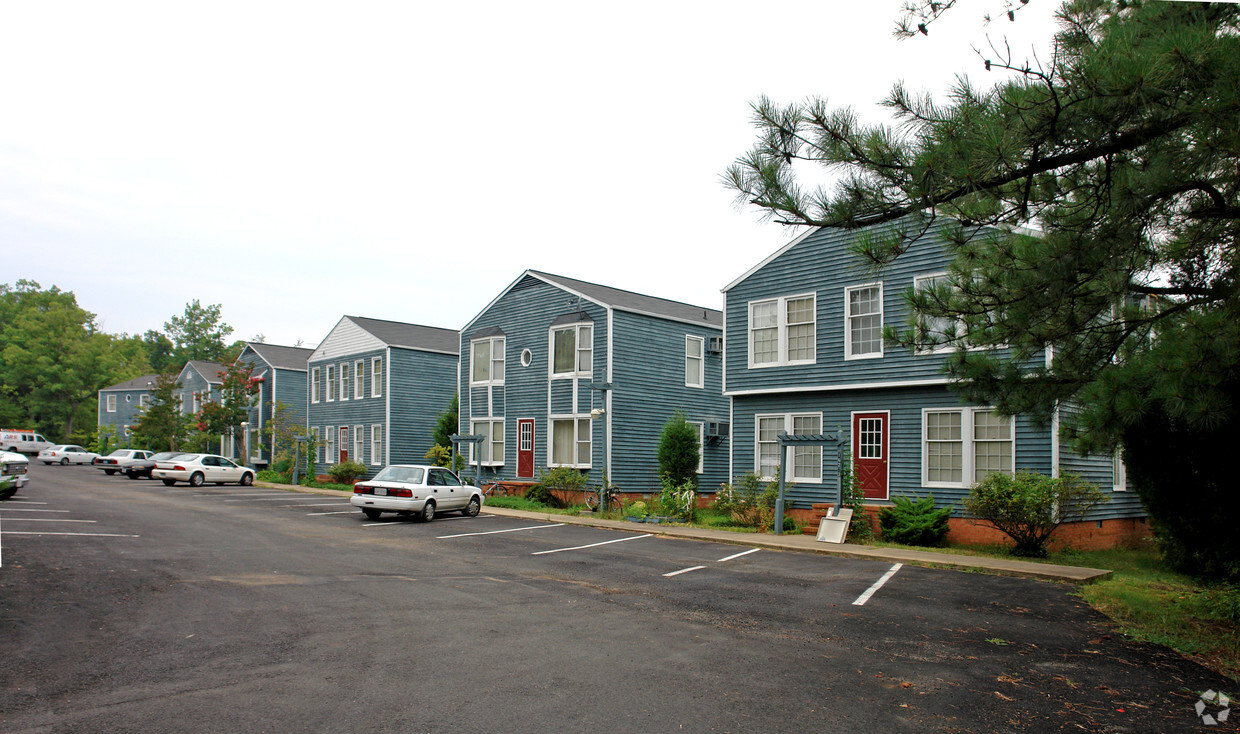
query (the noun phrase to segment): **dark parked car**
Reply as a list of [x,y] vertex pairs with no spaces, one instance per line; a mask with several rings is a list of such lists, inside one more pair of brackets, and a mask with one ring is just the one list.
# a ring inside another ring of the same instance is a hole
[[154,454],[144,459],[137,459],[127,462],[123,470],[127,477],[135,480],[141,477],[152,478],[152,471],[158,461],[166,461],[185,452],[163,452]]

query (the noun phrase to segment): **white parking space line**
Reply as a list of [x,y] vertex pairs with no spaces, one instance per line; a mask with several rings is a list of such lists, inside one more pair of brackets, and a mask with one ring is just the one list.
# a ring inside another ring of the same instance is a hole
[[853,602],[853,605],[864,605],[871,597],[878,590],[902,567],[903,563],[896,563],[881,577],[875,583]]
[[18,508],[0,507],[0,512],[29,512],[52,513],[69,513],[69,510],[45,509],[34,509]]
[[198,493],[190,496],[198,497],[209,496],[246,497],[264,497],[273,495],[273,491],[268,491],[260,493],[234,493],[224,492],[214,492]]
[[325,503],[309,504],[290,505],[290,507],[309,507],[332,506],[345,506],[350,504],[347,502],[341,502],[337,502]]
[[540,529],[545,528],[559,527],[565,525],[562,523],[557,523],[553,524],[541,525],[500,530],[480,532],[466,533],[452,535],[440,536],[436,539],[447,539],[476,536],[515,532]]
[[641,535],[615,539],[592,544],[574,547],[562,548],[536,552],[531,555],[540,555],[570,551],[587,549],[610,544],[651,537],[651,534],[643,534]]
[[138,535],[98,533],[48,532],[18,531],[6,531],[0,532],[0,535],[47,536],[66,536],[89,537],[114,537],[137,538],[142,537]]
[[273,501],[282,501],[287,502],[291,498],[285,497],[266,497],[262,498],[238,499],[225,499],[224,502],[250,502]]
[[341,514],[352,514],[356,512],[356,510],[350,510],[346,511],[326,512],[310,512],[304,514],[311,516],[336,515]]
[[45,502],[29,501],[17,499],[12,499],[5,503],[8,504],[16,504],[39,505],[46,505],[49,503]]
[[757,552],[761,549],[758,548],[753,548],[748,550],[728,556],[715,562],[721,563],[733,560],[737,558]]
[[662,575],[665,577],[672,577],[687,573],[705,568],[707,566],[700,565],[691,567],[668,573]]
[[19,517],[17,518],[8,518],[8,522],[48,522],[71,523],[95,523],[98,521],[90,520],[62,519],[52,518],[35,518]]

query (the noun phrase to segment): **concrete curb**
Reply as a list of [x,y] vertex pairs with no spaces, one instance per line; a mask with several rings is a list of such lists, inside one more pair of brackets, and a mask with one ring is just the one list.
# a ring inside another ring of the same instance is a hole
[[[609,520],[583,515],[566,515],[534,512],[487,506],[484,511],[491,514],[535,520],[606,528],[615,530],[762,548],[914,565],[1081,584],[1086,584],[1111,578],[1113,572],[1109,570],[1029,562],[1020,560],[950,554],[927,551],[874,547],[851,544],[826,544],[806,535],[776,535],[738,532],[682,526]],[[329,496],[348,497],[349,493],[344,491],[260,482],[254,482],[257,486]]]

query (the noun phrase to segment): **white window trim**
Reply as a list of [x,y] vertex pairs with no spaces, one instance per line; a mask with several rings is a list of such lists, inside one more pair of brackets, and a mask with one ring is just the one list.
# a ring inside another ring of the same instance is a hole
[[310,401],[313,405],[319,403],[321,398],[321,372],[320,367],[313,367],[311,370],[311,388]]
[[365,396],[364,386],[365,387],[364,377],[365,373],[365,360],[360,359],[355,361],[354,366],[354,386],[353,395],[354,399],[363,399]]
[[[818,339],[817,334],[818,328],[817,295],[816,291],[771,298],[755,300],[747,302],[747,314],[748,368],[755,369],[796,365],[811,365],[816,363]],[[813,301],[812,311],[814,318],[812,322],[814,337],[814,356],[809,359],[792,360],[788,358],[788,340],[787,301],[809,298]],[[776,306],[777,357],[775,361],[759,363],[754,361],[753,316],[753,306],[776,302]]]
[[[915,350],[914,355],[937,355],[952,352],[962,345],[969,350],[980,350],[985,348],[970,345],[964,337],[965,327],[963,320],[958,319],[956,323],[957,337],[952,343],[948,343],[932,348],[922,348]],[[914,290],[918,289],[921,282],[926,280],[949,277],[950,273],[946,271],[922,274],[914,277]]]
[[[594,445],[593,436],[593,422],[589,414],[560,414],[548,416],[547,441],[547,468],[566,467],[580,469],[591,469]],[[590,425],[591,462],[584,463],[574,463],[560,464],[553,461],[555,445],[555,422],[573,420],[573,450],[572,455],[575,459],[579,454],[579,438],[578,431],[581,421],[586,421]]]
[[[705,355],[706,341],[704,337],[688,335],[685,336],[685,386],[692,388],[704,388],[705,378]],[[697,361],[697,366],[696,383],[690,379],[689,366],[691,358]],[[691,343],[697,343],[698,347],[698,357],[691,357],[689,348]]]
[[371,396],[377,398],[382,396],[383,357],[374,357],[371,361],[371,365],[372,385]]
[[845,360],[879,359],[884,356],[885,346],[884,341],[880,336],[878,352],[855,355],[852,352],[852,316],[849,310],[851,293],[855,291],[874,288],[878,288],[878,314],[880,325],[880,333],[885,324],[885,307],[883,282],[875,282],[845,287],[843,303]]
[[337,389],[335,373],[335,365],[330,364],[325,366],[325,375],[326,379],[325,388],[325,402],[334,402]]
[[[993,412],[995,408],[988,406],[971,406],[973,407],[937,408],[922,408],[920,449],[921,455],[921,474],[922,486],[928,488],[970,488],[975,481],[973,422],[973,414],[980,412]],[[927,449],[927,416],[932,413],[961,413],[962,469],[962,482],[929,481],[928,477],[929,471],[929,453]],[[1014,417],[1009,417],[1011,437],[1009,440],[1011,444],[1012,470],[1014,474],[1017,467],[1017,425]]]
[[1126,466],[1123,461],[1121,451],[1118,447],[1113,454],[1112,465],[1112,492],[1128,492],[1127,473]]
[[[494,448],[495,443],[494,438],[497,428],[500,436],[506,438],[504,434],[505,428],[505,418],[488,417],[484,418],[471,419],[470,426],[470,434],[478,434],[476,427],[480,424],[490,424],[489,432],[491,448],[491,459],[479,462],[483,466],[499,467],[505,464],[507,444],[506,439],[502,444],[500,455],[496,460]],[[475,450],[478,444],[469,443],[468,463],[474,465],[478,463],[475,457]]]
[[[823,412],[808,411],[807,412],[771,413],[755,414],[754,419],[754,474],[761,473],[761,459],[760,420],[764,418],[782,418],[784,425],[784,432],[791,434],[792,426],[795,418],[817,417],[820,433],[823,425]],[[825,451],[820,454],[817,477],[795,477],[795,471],[789,471],[789,467],[784,466],[785,483],[808,484],[822,484],[824,480],[822,466],[825,455]],[[787,462],[787,456],[785,452],[778,457],[780,466]],[[774,480],[776,476],[762,476],[761,480],[768,481]],[[798,447],[791,447],[793,451],[793,469],[795,469],[795,452]],[[823,447],[799,447],[804,449],[819,448]]]
[[111,413],[115,413],[117,409],[116,394],[107,394],[105,397],[106,412]]
[[[548,371],[551,379],[565,379],[584,378],[589,379],[593,376],[594,350],[593,340],[595,332],[595,326],[593,322],[582,322],[578,323],[551,327],[549,331]],[[555,345],[554,341],[556,332],[574,330],[573,370],[559,373],[555,372]],[[582,327],[591,329],[590,350],[590,362],[588,371],[578,369],[581,361],[580,356],[581,352],[586,351],[582,347],[581,331]]]
[[324,463],[333,465],[338,463],[338,453],[336,453],[336,435],[334,426],[329,425],[324,428],[325,441],[324,439]]
[[139,408],[144,408],[149,407],[150,401],[150,394],[143,394],[139,396]]
[[314,463],[321,463],[320,452],[323,448],[320,431],[316,425],[315,427],[310,427],[309,431],[314,443],[314,449],[315,453],[314,458]]
[[351,453],[350,460],[358,463],[365,464],[364,456],[365,446],[365,441],[364,426],[360,425],[355,425],[352,427],[353,435],[352,439],[353,449]]
[[382,424],[372,424],[371,429],[371,459],[370,464],[374,467],[382,464]]
[[[470,340],[470,349],[469,373],[471,386],[503,386],[505,382],[504,378],[495,379],[495,364],[504,362],[504,370],[506,378],[506,336],[493,336]],[[488,378],[484,380],[474,380],[474,361],[475,345],[483,342],[489,342],[489,350]],[[496,349],[498,343],[500,349]],[[497,352],[500,356],[497,360]]]
[[339,400],[342,402],[349,401],[352,388],[347,375],[350,371],[349,362],[342,362],[339,366],[337,377],[338,384]]
[[689,424],[695,426],[697,430],[698,445],[699,451],[699,461],[696,468],[696,474],[704,474],[705,423],[696,421],[688,421]]

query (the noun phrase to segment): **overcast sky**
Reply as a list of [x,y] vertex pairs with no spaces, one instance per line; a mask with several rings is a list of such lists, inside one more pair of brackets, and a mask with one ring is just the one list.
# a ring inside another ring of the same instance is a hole
[[965,0],[923,38],[897,42],[891,35],[901,2],[531,2],[168,3],[28,2],[0,6],[0,283],[28,279],[70,291],[112,333],[158,330],[190,300],[219,305],[236,338],[315,347],[344,313],[459,329],[527,268],[720,309],[721,288],[797,234],[736,203],[719,176],[755,139],[749,104],[763,94],[787,103],[817,94],[873,120],[885,119],[878,103],[897,80],[940,96],[960,72],[983,84],[1003,78],[986,72],[971,46],[1006,37],[1023,58],[1035,44],[1045,59],[1056,3],[1034,0],[1016,18],[983,24],[983,13],[1003,16],[1002,0]]

